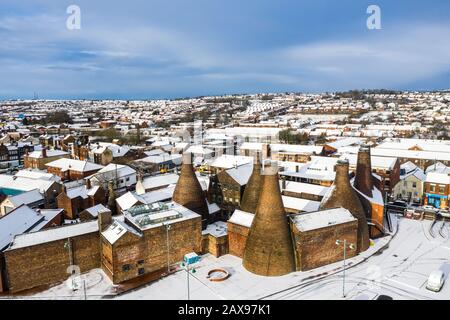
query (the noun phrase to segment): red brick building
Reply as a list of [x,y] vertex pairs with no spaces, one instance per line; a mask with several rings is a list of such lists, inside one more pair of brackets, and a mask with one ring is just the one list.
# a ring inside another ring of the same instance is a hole
[[103,166],[93,163],[86,161],[62,158],[55,161],[50,162],[46,164],[47,171],[60,177],[63,181],[67,181],[79,180],[89,176],[95,173],[104,167]]

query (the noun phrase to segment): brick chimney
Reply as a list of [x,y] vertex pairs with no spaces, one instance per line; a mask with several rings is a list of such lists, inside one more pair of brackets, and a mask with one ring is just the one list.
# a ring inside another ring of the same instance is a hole
[[88,190],[92,188],[91,180],[90,179],[86,179],[86,189],[88,189]]
[[106,210],[98,212],[98,221],[99,231],[102,232],[112,223],[112,214],[110,210]]
[[359,148],[357,163],[356,172],[354,183],[355,188],[361,192],[369,197],[373,197],[372,191],[373,187],[372,174],[371,160],[370,147],[364,145]]
[[370,244],[369,239],[369,234],[365,210],[359,198],[356,190],[354,190],[349,181],[349,164],[348,160],[338,160],[336,167],[336,175],[334,183],[323,199],[320,206],[320,210],[332,209],[341,207],[349,210],[358,221],[358,230],[357,239],[358,237],[357,249],[357,253],[367,250]]
[[44,147],[41,152],[42,152],[42,158],[47,158],[47,149]]

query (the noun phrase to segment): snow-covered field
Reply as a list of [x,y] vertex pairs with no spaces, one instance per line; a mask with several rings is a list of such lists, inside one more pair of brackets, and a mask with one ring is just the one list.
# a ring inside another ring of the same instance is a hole
[[[450,272],[450,224],[438,222],[430,233],[431,222],[399,219],[396,235],[378,240],[368,251],[347,261],[345,288],[345,299],[374,299],[381,294],[388,295],[396,299],[450,299],[450,279],[446,282],[441,292],[435,293],[426,289],[425,285],[429,274],[435,270],[442,270],[447,278]],[[342,262],[336,263],[306,272],[297,272],[281,277],[265,277],[254,275],[243,268],[241,259],[231,255],[227,255],[217,258],[211,255],[205,255],[194,267],[196,272],[189,275],[190,299],[339,299],[343,299],[343,283]],[[83,275],[86,285],[86,294],[84,294],[83,285],[75,292],[71,290],[67,282],[28,298],[67,299],[90,299],[111,298],[115,291],[114,286],[99,268]],[[116,299],[173,299],[180,300],[187,299],[187,274],[183,269],[171,275],[139,288],[114,297]],[[207,279],[207,273],[214,268],[226,269],[232,275],[224,282],[212,282]]]

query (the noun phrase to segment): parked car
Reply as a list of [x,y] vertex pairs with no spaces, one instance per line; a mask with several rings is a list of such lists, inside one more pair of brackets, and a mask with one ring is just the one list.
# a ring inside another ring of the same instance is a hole
[[425,205],[420,208],[425,211],[429,211],[434,212],[434,213],[438,211],[438,209],[432,206],[428,205]]
[[431,291],[438,292],[442,289],[445,280],[445,276],[443,272],[439,270],[436,270],[431,273],[428,278],[426,288]]
[[390,296],[386,295],[380,295],[375,299],[378,300],[392,300],[394,299]]
[[403,213],[407,207],[407,203],[404,201],[400,200],[396,200],[394,201],[388,202],[386,208],[390,211],[401,213]]
[[437,214],[443,216],[441,217],[450,218],[450,212],[446,210],[439,210]]

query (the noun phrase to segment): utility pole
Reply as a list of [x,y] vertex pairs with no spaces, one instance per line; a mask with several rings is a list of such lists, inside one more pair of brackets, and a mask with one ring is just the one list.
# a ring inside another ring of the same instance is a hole
[[[342,293],[342,297],[344,298],[346,297],[345,292],[345,276],[346,260],[347,242],[347,241],[345,238],[343,241],[338,239],[335,244],[339,246],[342,242],[344,247],[343,252],[343,280]],[[355,245],[352,243],[350,243],[348,247],[349,247],[349,249],[353,250],[355,249]]]
[[191,270],[193,274],[194,273],[196,272],[195,268],[191,269],[189,267],[189,262],[183,262],[182,265],[187,274],[187,300],[190,300],[190,282],[189,279]]
[[162,224],[165,226],[166,230],[166,236],[167,254],[167,272],[170,273],[170,251],[169,234],[169,230],[171,229],[171,225],[169,224]]

